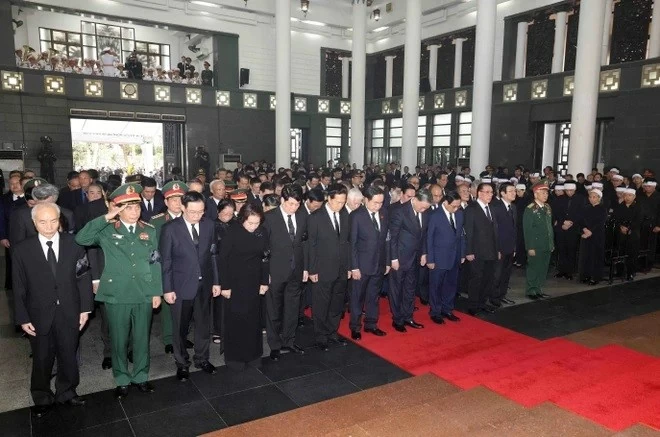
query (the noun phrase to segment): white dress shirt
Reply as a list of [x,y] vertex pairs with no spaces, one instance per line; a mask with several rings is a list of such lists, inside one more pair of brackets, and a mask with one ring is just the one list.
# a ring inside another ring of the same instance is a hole
[[[490,211],[490,207],[489,205],[482,202],[482,201],[478,199],[477,202],[483,211],[487,218],[488,217],[490,216],[492,220],[492,211]],[[490,215],[486,210],[487,206],[490,213]]]
[[[194,240],[192,232],[192,223],[188,222],[185,218],[183,220],[186,225],[186,227],[191,238],[191,240],[195,241]],[[195,224],[195,225],[198,236],[200,235],[200,228],[199,223]]]
[[137,223],[130,224],[121,220],[120,220],[122,224],[126,227],[126,228],[130,233],[130,227],[134,228],[133,229],[133,233],[135,233],[137,230]]
[[[451,225],[451,219],[452,219],[454,214],[449,212],[445,207],[444,203],[442,206],[442,209],[445,214],[447,218],[448,223]],[[454,218],[454,220],[454,225],[456,222]]]
[[[378,227],[382,232],[382,228],[380,220],[379,211],[376,211],[375,214],[376,222],[378,223]],[[371,215],[374,213],[367,208],[367,211],[369,215],[369,218],[372,222],[374,216]]]
[[334,219],[336,213],[337,215],[337,226],[341,226],[340,223],[340,219],[339,212],[335,213],[335,212],[331,210],[327,203],[326,202],[325,207],[326,211],[328,214],[333,227],[336,231],[341,231],[335,227],[335,221]]
[[60,237],[59,233],[55,233],[53,237],[50,240],[38,233],[38,238],[40,243],[46,260],[48,256],[48,251],[49,247],[46,243],[49,241],[53,241],[52,248],[55,254],[56,260],[59,260],[59,247]]
[[149,200],[144,199],[144,204],[148,212],[149,208],[150,203],[151,204],[152,210],[153,212],[154,208],[153,199]]
[[287,231],[288,231],[288,216],[290,215],[293,223],[294,229],[294,234],[297,233],[297,224],[296,217],[295,213],[293,214],[287,214],[282,207],[283,206],[280,206],[280,210],[283,217],[284,221]]

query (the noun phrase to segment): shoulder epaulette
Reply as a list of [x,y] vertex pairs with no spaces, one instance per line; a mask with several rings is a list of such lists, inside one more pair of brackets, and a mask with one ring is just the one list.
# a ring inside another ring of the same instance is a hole
[[147,226],[155,229],[155,228],[152,224],[145,222],[141,220],[138,221],[138,222],[141,227],[143,227]]
[[110,222],[114,224],[115,229],[119,229],[121,225],[121,222],[119,220],[113,219],[114,220]]
[[164,214],[166,213],[162,213],[152,216],[152,220],[155,219],[160,218],[166,215]]
[[534,208],[536,204],[534,202],[530,203],[527,207],[527,208],[534,209]]

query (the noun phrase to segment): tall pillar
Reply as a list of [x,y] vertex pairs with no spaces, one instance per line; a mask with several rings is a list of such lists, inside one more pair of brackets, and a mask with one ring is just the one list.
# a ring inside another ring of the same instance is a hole
[[573,95],[571,123],[570,146],[568,161],[568,172],[574,174],[582,172],[587,174],[593,166],[598,98],[599,91],[601,52],[599,48],[602,42],[602,32],[605,15],[605,11],[602,0],[582,0],[578,33],[575,78],[575,87]]
[[517,36],[515,60],[515,65],[514,78],[516,79],[525,78],[526,64],[527,36],[529,24],[525,21],[523,21],[518,23],[517,30]]
[[438,51],[439,45],[430,45],[426,48],[429,52],[429,68],[428,75],[430,86],[431,91],[435,91],[437,83],[437,63]]
[[341,57],[342,65],[342,98],[349,98],[349,90],[350,68],[350,64],[351,58],[347,57]]
[[660,57],[660,0],[655,0],[653,6],[653,10],[649,42],[649,58],[653,58]]
[[492,96],[495,42],[495,33],[497,17],[497,0],[477,0],[477,16],[475,52],[473,98],[472,103],[473,112],[472,119],[472,138],[470,154],[470,168],[478,174],[484,170],[489,160],[489,153],[492,109]]
[[611,43],[611,32],[613,16],[613,10],[614,0],[605,0],[604,13],[605,13],[604,20],[603,30],[602,34],[601,57],[601,65],[609,65],[609,59]]
[[360,169],[364,162],[365,134],[365,104],[366,82],[366,36],[367,10],[365,0],[353,0],[353,28],[352,51],[352,81],[351,112],[351,163],[355,163]]
[[455,46],[454,83],[452,87],[457,88],[461,87],[462,79],[462,64],[463,46],[464,38],[458,38],[453,40],[453,43]]
[[[555,21],[555,29],[553,55],[551,74],[563,72],[564,68],[566,42],[567,24],[568,14],[564,11],[556,12]],[[557,124],[545,124],[544,129],[542,163],[542,167],[550,166],[554,166]]]
[[393,93],[393,60],[397,57],[394,55],[390,55],[385,57],[386,63],[386,74],[385,97],[387,98],[392,97]]
[[288,0],[276,0],[276,58],[277,62],[276,75],[276,167],[280,167],[289,168],[291,164],[290,145],[291,111],[291,85],[290,81],[291,73],[290,1]]
[[[0,5],[0,30],[0,51],[0,65],[13,66],[15,65],[15,58],[14,51],[16,48],[14,45],[15,38],[13,30],[12,19],[12,6],[10,2],[3,2]],[[24,19],[24,17],[20,17],[17,19]],[[24,43],[28,43],[27,38]],[[37,51],[40,47],[36,47]]]
[[406,0],[406,24],[405,47],[404,72],[403,119],[401,166],[407,166],[413,169],[417,164],[417,152],[418,130],[420,66],[421,46],[421,0]]

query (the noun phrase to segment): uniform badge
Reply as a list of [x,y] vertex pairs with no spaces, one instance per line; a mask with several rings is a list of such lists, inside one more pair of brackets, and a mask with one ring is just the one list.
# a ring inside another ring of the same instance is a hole
[[126,194],[133,194],[135,191],[136,190],[132,187],[134,186],[129,185],[126,189]]
[[149,235],[147,233],[143,232],[139,234],[139,239],[145,241],[149,240]]
[[112,238],[115,239],[122,239],[123,237],[123,235],[121,234],[112,234]]

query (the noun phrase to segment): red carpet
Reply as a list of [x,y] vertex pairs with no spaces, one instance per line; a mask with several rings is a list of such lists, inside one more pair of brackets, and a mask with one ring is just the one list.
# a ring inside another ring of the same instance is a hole
[[[389,334],[384,339],[364,332],[360,345],[415,375],[431,372],[465,389],[482,385],[525,406],[530,407],[548,401],[616,431],[622,430],[637,423],[642,423],[660,430],[660,359],[619,346],[611,345],[594,350],[561,338],[540,341],[458,312],[461,322],[438,325],[429,320],[428,307],[421,306],[414,319],[426,326],[421,330],[408,329],[408,333],[398,333],[391,326],[392,321],[387,300],[381,299],[381,317],[378,326]],[[340,333],[349,338],[348,313],[340,327]]]

